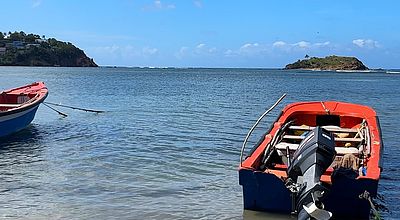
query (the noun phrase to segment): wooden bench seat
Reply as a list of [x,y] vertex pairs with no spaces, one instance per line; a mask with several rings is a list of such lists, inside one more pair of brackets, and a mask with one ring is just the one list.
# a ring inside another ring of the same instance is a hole
[[[343,128],[338,127],[334,126],[322,126],[322,128],[328,131],[336,133],[357,133],[358,131],[357,129]],[[290,126],[289,129],[294,130],[310,131],[314,129],[316,127],[308,126]]]
[[[359,154],[359,150],[357,148],[353,147],[335,147],[335,149],[337,153],[337,155],[341,155],[350,154],[358,155]],[[284,152],[286,152],[286,148],[289,147],[289,150],[292,151],[296,151],[299,145],[300,144],[294,144],[282,142],[279,142],[275,147],[275,148]]]
[[[364,139],[360,138],[344,138],[334,137],[335,141],[340,142],[360,142]],[[301,140],[302,140],[306,137],[305,136],[289,135],[285,135],[284,134],[283,139]]]

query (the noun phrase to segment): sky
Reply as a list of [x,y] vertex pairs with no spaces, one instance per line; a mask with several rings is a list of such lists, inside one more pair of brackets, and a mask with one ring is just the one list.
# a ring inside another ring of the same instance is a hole
[[103,66],[174,67],[209,67],[280,68],[299,59],[303,59],[305,55],[321,57],[330,55],[355,56],[370,68],[400,68],[400,1],[395,0],[272,0],[83,0],[13,0],[2,2],[0,17],[0,31],[22,31],[73,43],[81,49],[99,65]]

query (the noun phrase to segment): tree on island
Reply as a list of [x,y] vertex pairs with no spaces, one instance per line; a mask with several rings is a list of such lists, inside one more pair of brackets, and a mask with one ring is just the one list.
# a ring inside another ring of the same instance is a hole
[[326,70],[368,70],[368,66],[367,68],[361,61],[354,57],[349,57],[339,56],[331,55],[333,56],[328,56],[324,58],[313,57],[308,59],[300,60],[297,61],[291,64],[286,65],[284,69],[303,69]]

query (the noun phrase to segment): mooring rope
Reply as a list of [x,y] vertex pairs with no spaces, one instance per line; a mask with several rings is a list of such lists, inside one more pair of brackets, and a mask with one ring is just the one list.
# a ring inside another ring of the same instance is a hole
[[56,112],[64,117],[67,117],[68,115],[59,111],[54,108],[50,106],[45,103],[41,103],[52,110]]
[[369,203],[373,213],[374,217],[375,220],[381,220],[381,218],[371,199],[370,194],[369,192],[365,190],[364,193],[360,194],[359,197],[361,199],[366,199]]
[[326,108],[326,107],[322,101],[320,102],[325,111],[328,115],[330,114],[330,110]]
[[89,112],[99,113],[103,113],[106,111],[98,110],[88,109],[76,107],[64,105],[50,102],[44,102],[44,104],[48,104],[57,106],[61,107],[70,108],[75,110],[79,110]]

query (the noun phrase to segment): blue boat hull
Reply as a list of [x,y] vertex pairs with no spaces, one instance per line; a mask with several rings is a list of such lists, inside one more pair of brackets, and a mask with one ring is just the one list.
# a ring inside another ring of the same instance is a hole
[[39,104],[36,105],[31,107],[15,113],[9,114],[4,114],[0,115],[0,137],[1,137],[14,133],[23,129],[29,125],[32,121],[33,120],[37,110],[39,106]]
[[[239,183],[243,188],[243,193],[244,209],[260,211],[291,214],[292,209],[292,203],[291,194],[282,180],[273,174],[245,169],[241,169],[239,172]],[[364,199],[360,199],[358,195],[362,194],[366,189],[372,197],[376,197],[377,191],[378,181],[369,179],[351,179],[343,178],[335,180],[335,181],[330,188],[330,193],[324,198],[325,209],[333,213],[333,217],[336,219],[369,219],[370,211],[370,206],[368,201]]]

